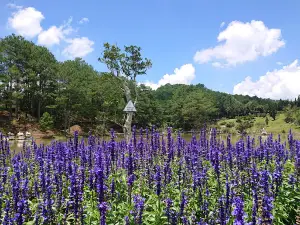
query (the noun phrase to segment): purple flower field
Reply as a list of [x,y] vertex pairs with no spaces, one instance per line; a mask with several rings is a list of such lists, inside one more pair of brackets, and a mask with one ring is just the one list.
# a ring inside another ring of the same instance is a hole
[[179,133],[173,134],[170,127],[165,136],[154,129],[137,131],[133,127],[133,136],[129,143],[125,141],[117,141],[113,130],[109,142],[90,135],[87,141],[79,139],[77,133],[67,142],[54,141],[48,146],[37,146],[33,141],[29,146],[25,145],[20,153],[15,153],[3,136],[0,137],[0,224],[6,225],[11,224],[58,224],[62,225],[71,224],[121,224],[152,224],[156,225],[171,224],[197,225],[232,224],[238,225],[249,224],[284,224],[291,225],[300,223],[300,140],[296,140],[291,131],[288,135],[288,142],[282,142],[279,136],[268,136],[266,140],[244,137],[235,143],[231,142],[230,135],[225,141],[219,141],[215,130],[209,136],[204,129],[194,135],[189,143],[183,139]]

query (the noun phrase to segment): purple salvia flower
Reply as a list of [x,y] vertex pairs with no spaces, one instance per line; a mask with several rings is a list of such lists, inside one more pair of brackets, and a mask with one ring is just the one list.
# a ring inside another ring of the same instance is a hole
[[17,211],[18,209],[18,203],[20,199],[20,185],[19,187],[20,183],[17,180],[15,175],[12,175],[11,180],[12,189],[13,201],[14,210]]
[[26,215],[30,215],[29,203],[28,202],[29,197],[28,192],[28,180],[27,178],[23,181],[22,192],[22,196],[24,203],[24,214]]
[[170,182],[172,178],[172,171],[170,165],[170,163],[169,162],[165,162],[164,167],[164,183],[165,185],[169,183],[170,183]]
[[102,169],[101,168],[97,168],[95,170],[96,182],[96,186],[98,197],[98,201],[100,205],[104,200],[104,174]]
[[253,200],[252,211],[252,219],[251,217],[252,224],[250,225],[256,225],[257,218],[258,202],[258,196],[257,191],[258,190],[254,189],[252,191]]
[[99,209],[101,217],[100,220],[100,225],[106,225],[106,213],[109,208],[108,204],[105,202],[103,202],[99,204]]
[[130,175],[129,175],[127,179],[127,183],[129,187],[132,187],[135,180],[135,176],[136,175],[132,174]]
[[197,225],[207,225],[207,223],[203,221],[202,217],[198,223],[197,221]]
[[114,141],[115,137],[115,134],[113,129],[111,129],[111,139],[108,146],[108,149],[110,153],[110,158],[112,165],[113,167],[116,162],[116,157],[115,140]]
[[178,217],[178,215],[176,211],[172,210],[171,213],[171,225],[177,225]]
[[225,183],[226,188],[226,192],[225,207],[226,218],[227,220],[230,216],[231,201],[229,200],[231,200],[230,197],[231,192],[230,185],[228,179],[228,174],[226,174],[226,185]]
[[4,217],[2,223],[4,225],[11,225],[12,223],[11,224],[10,211],[10,204],[9,200],[6,200],[5,208],[4,210],[5,212]]
[[180,131],[178,131],[177,140],[177,157],[180,158],[181,157],[181,153],[182,143]]
[[275,197],[279,191],[279,189],[283,181],[282,174],[282,169],[283,171],[282,164],[280,162],[276,162],[276,167],[274,172],[273,173],[273,179],[275,182]]
[[125,216],[124,221],[125,221],[125,225],[129,225],[130,224],[129,217],[127,216]]
[[299,175],[300,175],[300,141],[297,141],[296,146],[296,150],[295,155],[294,159],[295,157],[295,173]]
[[151,147],[152,153],[155,149],[155,144],[154,141],[155,143],[154,137],[155,139],[155,127],[153,124],[151,131]]
[[135,124],[132,128],[133,145],[135,149],[137,144],[136,137],[136,127]]
[[16,212],[14,221],[15,221],[17,225],[23,225],[24,221],[25,221],[24,216],[24,205],[25,207],[24,201],[22,198],[17,204],[17,210]]
[[186,216],[182,216],[181,220],[183,225],[189,225],[190,224]]
[[115,182],[114,177],[111,182],[110,189],[111,187],[111,196],[114,197],[115,193]]
[[187,197],[183,191],[181,194],[181,199],[180,208],[179,215],[181,218],[184,214],[184,210],[188,202],[187,199]]
[[156,193],[159,197],[161,193],[161,170],[159,165],[157,165],[156,168],[156,173],[154,177],[156,185]]
[[263,224],[273,224],[273,217],[272,212],[273,206],[272,201],[273,203],[273,198],[267,195],[266,194],[263,198],[262,209],[262,218]]
[[219,224],[222,225],[226,225],[226,209],[224,205],[225,200],[223,196],[221,196],[218,201],[219,203]]
[[171,214],[171,208],[173,205],[173,201],[169,198],[168,197],[165,201],[166,205],[166,208],[165,213],[167,217],[168,221],[169,222],[170,222]]
[[161,136],[161,141],[162,155],[165,156],[167,152],[166,149],[166,145],[164,137],[164,135]]
[[91,169],[89,171],[89,188],[92,190],[94,187],[94,171],[95,170]]
[[135,213],[134,211],[135,220],[136,224],[137,224],[141,225],[142,223],[142,217],[144,209],[144,205],[145,199],[138,195],[136,195],[132,198],[134,198],[134,205]]
[[78,131],[75,131],[74,134],[74,152],[76,158],[78,155],[78,135],[79,135]]
[[40,223],[39,224],[40,220],[40,215],[39,214],[41,206],[39,203],[37,207],[35,214],[34,219],[35,224],[34,222],[35,225],[39,225]]
[[293,190],[294,188],[295,183],[296,185],[297,179],[294,177],[296,177],[295,174],[290,174],[289,177],[289,181],[288,182],[290,186],[291,184],[292,188]]
[[232,214],[234,217],[234,223],[232,224],[237,225],[245,225],[245,223],[244,218],[245,220],[244,204],[243,200],[239,197],[235,197],[234,200],[234,209]]
[[267,170],[263,170],[265,171],[262,171],[261,180],[261,185],[263,189],[262,209],[262,217],[261,219],[263,223],[268,224],[272,224],[273,217],[272,213],[273,205],[272,206],[273,199],[269,190],[269,173]]

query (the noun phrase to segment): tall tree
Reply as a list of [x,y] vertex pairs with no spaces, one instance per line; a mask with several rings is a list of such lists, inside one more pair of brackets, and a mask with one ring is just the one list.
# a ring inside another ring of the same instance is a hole
[[134,119],[134,123],[139,126],[142,127],[151,127],[152,125],[161,126],[162,124],[162,116],[161,111],[158,105],[157,101],[154,96],[154,91],[150,88],[142,84],[138,89],[138,92],[139,100],[136,105],[136,108],[138,112]]
[[213,98],[208,95],[199,90],[200,91],[195,91],[186,96],[186,99],[182,109],[182,113],[185,123],[185,127],[184,125],[185,130],[193,128],[201,128],[204,124],[207,121],[213,118],[215,115],[217,111]]
[[26,88],[25,90],[28,95],[28,101],[27,105],[31,105],[32,109],[32,113],[36,115],[39,120],[47,105],[53,104],[55,98],[55,94],[57,87],[57,73],[58,65],[56,60],[54,56],[47,48],[40,46],[36,46],[32,49],[31,56],[29,62],[30,71],[26,79]]
[[[137,76],[146,74],[147,70],[153,66],[150,60],[142,57],[141,48],[133,45],[129,46],[125,46],[123,51],[116,45],[112,45],[108,43],[105,43],[103,53],[101,57],[100,56],[98,60],[106,65],[110,72],[122,81],[122,87],[118,87],[123,90],[127,103],[131,100],[133,100],[134,105],[138,102],[138,97],[136,79]],[[125,122],[123,126],[123,130],[126,138],[131,137],[131,130],[133,115],[132,113],[128,113],[126,116]],[[130,87],[132,83],[133,91]]]
[[99,76],[97,72],[89,65],[83,60],[79,58],[74,59],[76,60],[70,60],[60,63],[58,71],[58,80],[57,78],[58,87],[55,105],[51,106],[51,108],[55,108],[55,112],[56,122],[60,124],[64,124],[64,130],[68,129],[72,123],[76,123],[85,121],[89,122],[93,122],[97,114],[97,110],[99,109],[96,99],[98,96],[98,90],[97,86],[99,83]]
[[21,100],[23,99],[24,95],[24,79],[29,73],[29,63],[31,56],[31,52],[34,47],[33,43],[26,40],[22,36],[17,36],[13,34],[4,38],[0,40],[1,60],[1,72],[2,94],[4,98],[6,105],[9,109],[11,115],[13,107],[15,108],[16,117],[18,117]]
[[270,102],[268,105],[268,110],[269,114],[272,118],[274,120],[276,119],[277,111],[277,104],[274,102]]

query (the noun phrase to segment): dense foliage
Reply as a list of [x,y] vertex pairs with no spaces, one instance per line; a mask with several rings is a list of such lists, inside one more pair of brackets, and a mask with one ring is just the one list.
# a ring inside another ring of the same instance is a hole
[[139,135],[133,129],[133,137],[129,143],[117,141],[113,130],[108,143],[90,135],[87,142],[78,139],[78,134],[65,143],[54,141],[48,146],[38,146],[33,142],[18,153],[11,150],[8,143],[1,135],[0,186],[0,219],[2,224],[127,224],[154,224],[158,225],[167,224],[253,224],[295,224],[297,215],[300,220],[300,199],[300,140],[295,140],[290,132],[286,143],[270,135],[264,141],[260,137],[257,141],[250,137],[232,143],[229,135],[225,143],[218,138],[214,129],[209,138],[204,128],[198,139],[195,134],[190,141],[182,139],[179,132],[175,138],[169,127],[166,137],[154,129],[141,131]]
[[207,89],[203,84],[191,85],[180,84],[174,85],[167,84],[155,90],[137,83],[135,79],[139,75],[146,74],[147,70],[152,65],[150,60],[142,57],[141,48],[136,46],[125,46],[123,50],[115,45],[105,44],[99,61],[107,66],[109,72],[99,72],[80,58],[59,62],[47,48],[36,45],[20,36],[10,35],[0,40],[0,95],[1,103],[0,108],[9,111],[12,118],[19,118],[20,113],[30,115],[39,121],[44,112],[48,112],[53,118],[55,128],[65,130],[76,123],[84,128],[102,133],[112,127],[120,131],[124,123],[124,114],[122,110],[130,98],[136,103],[137,113],[133,118],[133,123],[138,127],[142,127],[154,125],[165,128],[169,126],[186,130],[190,130],[194,128],[201,128],[205,122],[212,121],[223,117],[230,118],[252,114],[264,116],[267,112],[274,120],[278,110],[283,110],[288,103],[300,107],[300,97],[293,102],[281,100],[277,101],[255,97],[225,94]]
[[43,114],[39,122],[40,124],[40,128],[43,130],[49,130],[53,128],[53,119],[51,115],[47,112],[43,113]]

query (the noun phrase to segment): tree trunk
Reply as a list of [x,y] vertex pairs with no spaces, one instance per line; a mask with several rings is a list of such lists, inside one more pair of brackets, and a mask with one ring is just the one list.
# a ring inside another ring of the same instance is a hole
[[123,126],[123,129],[126,141],[129,142],[129,141],[131,137],[131,127],[133,114],[134,113],[131,112],[127,113],[125,123]]
[[[127,113],[125,122],[123,126],[123,130],[125,138],[127,142],[130,140],[131,136],[131,128],[133,113]],[[128,86],[126,81],[123,81],[123,85],[126,98],[127,103],[126,104],[131,100],[131,92]]]
[[67,135],[67,128],[68,124],[67,119],[67,111],[65,108],[64,113],[64,131],[66,137]]
[[41,110],[41,101],[42,100],[38,99],[38,107],[37,112],[38,122],[40,120]]
[[34,116],[35,116],[34,102],[34,98],[31,98],[31,115]]
[[9,110],[9,120],[12,120],[13,113],[12,104],[13,103],[10,103]]
[[15,110],[16,118],[18,121],[19,117],[19,114],[18,103],[19,105],[18,100],[14,101],[16,102],[15,105]]

